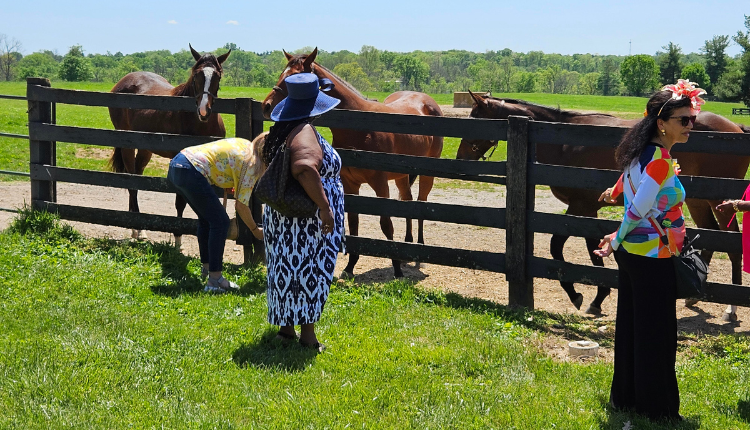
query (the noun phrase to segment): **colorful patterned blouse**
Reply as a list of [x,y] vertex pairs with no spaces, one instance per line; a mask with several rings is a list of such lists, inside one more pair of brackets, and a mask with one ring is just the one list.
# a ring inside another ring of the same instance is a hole
[[[682,213],[682,207],[685,197],[685,191],[676,174],[677,169],[668,151],[655,143],[649,143],[644,149],[639,159],[626,170],[613,191],[613,199],[620,192],[624,193],[625,213],[619,229],[611,235],[612,248],[616,250],[621,247],[625,252],[650,257],[667,258],[671,256],[669,249],[663,244],[657,231],[647,218],[652,217],[667,233],[672,251],[676,252],[682,249],[685,233],[684,219]],[[630,180],[637,191],[635,196],[630,186]]]
[[196,146],[186,148],[181,151],[196,169],[212,184],[225,189],[234,188],[234,195],[236,200],[248,206],[249,204],[253,188],[260,176],[261,170],[259,166],[260,160],[256,158],[252,141],[240,138],[228,138]]

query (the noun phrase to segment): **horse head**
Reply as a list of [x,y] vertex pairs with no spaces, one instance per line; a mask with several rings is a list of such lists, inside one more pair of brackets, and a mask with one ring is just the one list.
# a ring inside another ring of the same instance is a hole
[[[469,91],[473,100],[472,109],[469,117],[474,118],[497,119],[507,119],[508,114],[504,112],[505,101],[492,98],[487,95],[480,95]],[[456,159],[476,160],[490,158],[485,156],[485,153],[491,148],[495,148],[499,142],[496,141],[463,138],[456,154]]]
[[210,116],[214,100],[217,96],[223,71],[222,65],[231,53],[231,49],[226,53],[217,57],[210,53],[201,55],[189,45],[192,54],[196,62],[191,71],[191,75],[186,85],[186,90],[188,95],[192,95],[196,101],[198,119],[202,122],[207,122]]
[[287,93],[285,80],[288,76],[299,73],[315,73],[314,62],[318,52],[317,47],[309,54],[293,55],[289,54],[285,51],[283,51],[288,61],[287,66],[281,74],[276,84],[271,91],[266,97],[262,103],[263,114],[265,118],[269,119],[272,111],[278,103],[286,97]]

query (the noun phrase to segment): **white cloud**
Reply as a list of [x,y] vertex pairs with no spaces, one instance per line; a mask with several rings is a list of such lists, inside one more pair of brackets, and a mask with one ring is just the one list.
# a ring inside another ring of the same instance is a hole
[[226,22],[226,24],[235,25],[239,25],[239,22],[235,20],[230,20]]
[[169,19],[168,24],[176,25],[178,24],[176,20],[170,20]]

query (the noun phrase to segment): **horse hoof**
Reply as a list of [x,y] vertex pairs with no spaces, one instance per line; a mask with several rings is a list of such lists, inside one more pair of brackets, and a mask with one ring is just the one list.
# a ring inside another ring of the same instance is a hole
[[341,279],[346,280],[350,279],[354,279],[355,276],[354,276],[353,272],[349,272],[345,270],[343,271],[342,271],[340,276],[338,277]]
[[421,263],[419,262],[415,262],[415,266],[413,266],[417,269],[420,269],[421,265]]
[[140,231],[133,229],[131,231],[131,238],[134,239],[138,239]]
[[739,319],[736,313],[729,312],[725,312],[722,316],[722,320],[725,322],[735,322]]
[[601,315],[602,311],[602,309],[592,304],[590,304],[586,310],[585,312],[586,314],[595,315]]
[[581,307],[583,302],[583,295],[579,293],[577,293],[576,297],[573,301],[572,299],[572,303],[576,308],[576,309],[580,310]]
[[684,300],[684,306],[687,307],[691,307],[696,305],[699,301],[698,299],[692,298],[688,298]]

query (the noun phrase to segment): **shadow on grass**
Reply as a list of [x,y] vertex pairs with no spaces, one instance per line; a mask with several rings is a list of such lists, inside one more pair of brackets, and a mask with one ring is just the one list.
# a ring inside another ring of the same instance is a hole
[[750,423],[750,399],[745,398],[739,401],[737,405],[737,411],[740,418],[747,423]]
[[748,333],[744,332],[736,333],[736,329],[740,328],[740,322],[731,322],[713,323],[708,321],[715,318],[715,316],[697,307],[694,306],[689,308],[696,313],[696,315],[679,318],[677,321],[678,333],[686,330],[685,327],[694,327],[699,324],[701,328],[701,335],[707,335],[732,334],[745,335]]
[[[205,285],[200,276],[201,265],[196,259],[186,256],[171,244],[163,242],[157,243],[146,241],[117,240],[109,239],[92,239],[87,248],[105,253],[114,260],[134,264],[145,261],[156,261],[161,267],[162,277],[174,281],[168,284],[152,285],[151,289],[154,294],[175,298],[183,294],[192,294],[201,292]],[[266,280],[261,265],[248,266],[231,264],[224,264],[223,271],[224,276],[240,283],[240,290],[236,294],[244,296],[256,295],[265,291],[266,287]]]
[[[394,273],[392,265],[387,267],[373,269],[355,275],[355,282],[362,283],[385,283],[394,280]],[[401,267],[405,278],[409,281],[418,282],[424,280],[427,276],[413,263],[402,262]]]
[[278,369],[289,372],[296,372],[304,370],[315,358],[318,354],[318,351],[308,348],[304,348],[296,341],[283,341],[276,339],[277,332],[277,328],[268,328],[256,342],[241,345],[233,354],[233,361],[240,367],[247,367],[249,366]]

